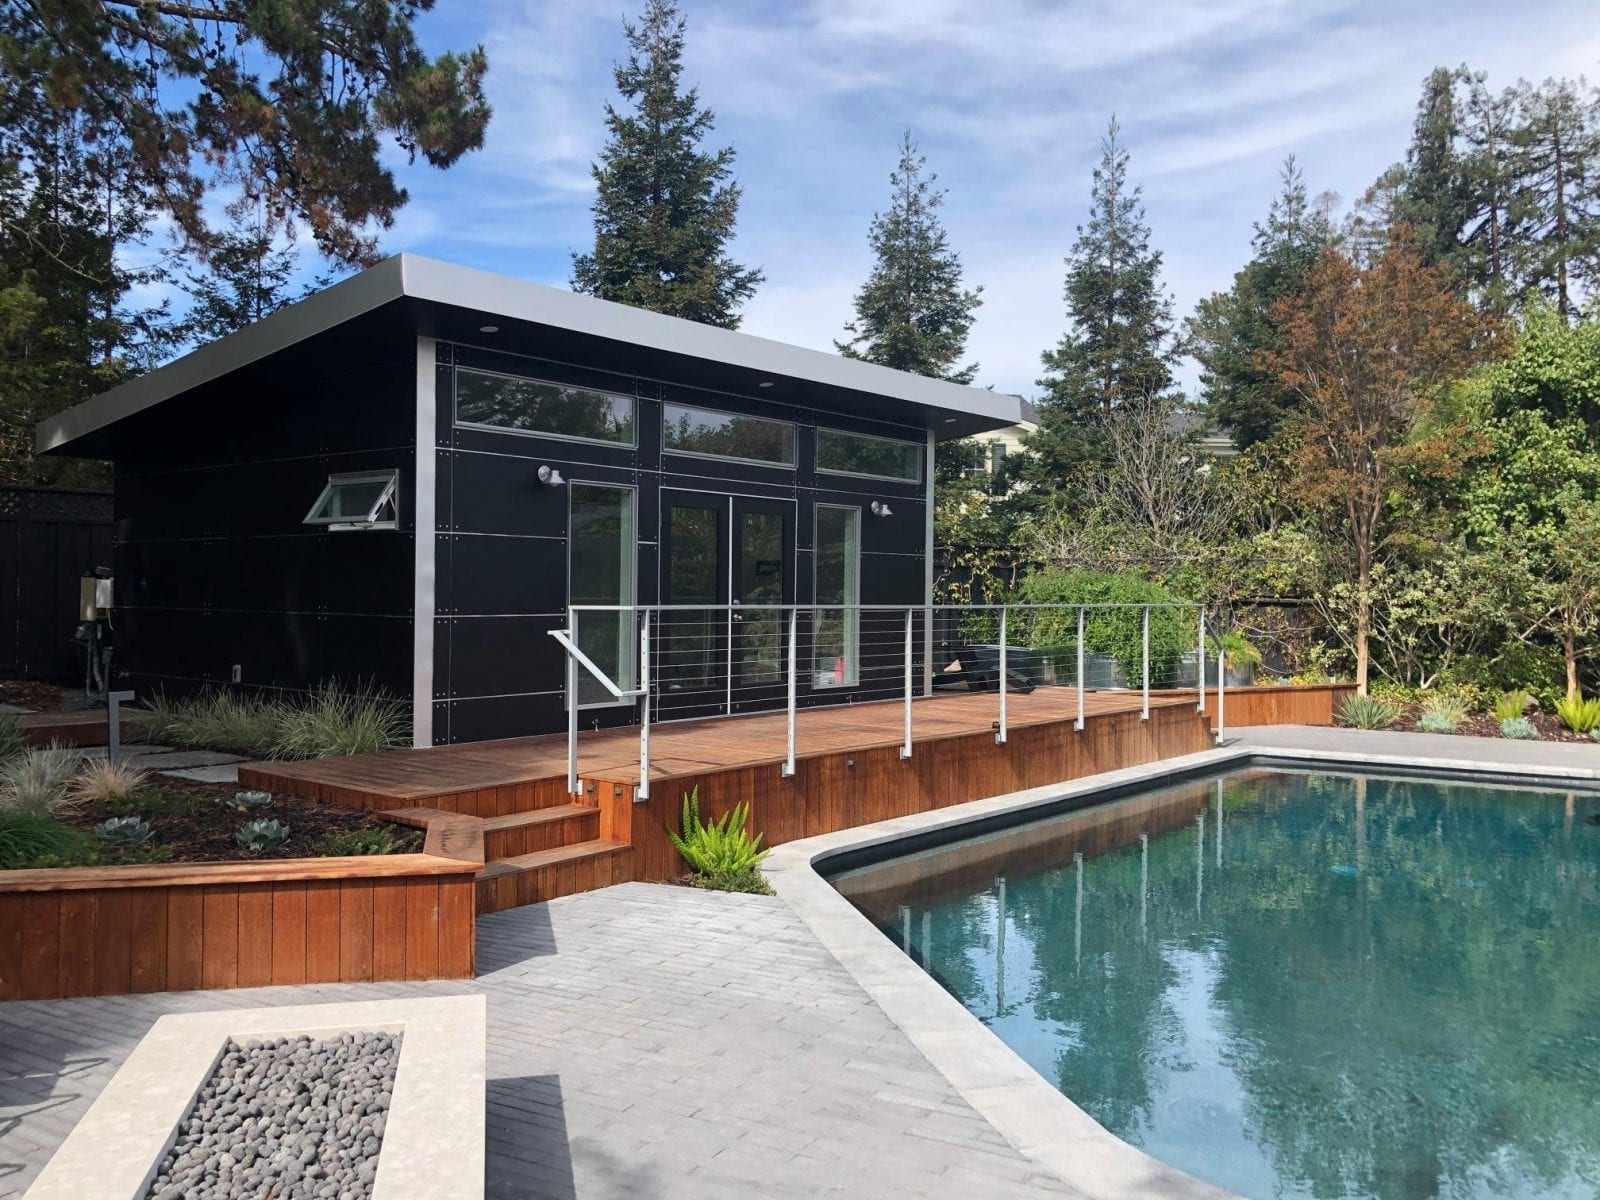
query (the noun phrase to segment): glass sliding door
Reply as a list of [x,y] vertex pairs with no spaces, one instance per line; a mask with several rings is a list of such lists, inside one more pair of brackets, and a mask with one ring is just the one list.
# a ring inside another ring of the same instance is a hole
[[860,527],[861,509],[853,507],[819,505],[816,510],[814,655],[812,684],[817,688],[855,686],[859,681]]
[[[632,487],[579,483],[570,486],[569,603],[574,606],[593,605],[631,606],[635,597],[635,492]],[[577,613],[576,642],[582,650],[624,692],[633,689],[637,655],[634,614],[630,611]],[[620,703],[586,670],[580,668],[578,675],[578,700],[580,707]]]

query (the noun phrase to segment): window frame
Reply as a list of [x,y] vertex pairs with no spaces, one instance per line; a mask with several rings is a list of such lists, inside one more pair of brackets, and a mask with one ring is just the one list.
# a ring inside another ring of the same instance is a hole
[[[729,462],[794,472],[798,470],[799,448],[799,427],[796,422],[758,414],[740,413],[674,399],[662,399],[660,406],[662,427],[661,432],[661,450],[663,455],[673,455],[717,462]],[[669,446],[667,440],[668,410],[674,407],[695,412],[703,412],[731,418],[748,420],[785,427],[789,432],[791,461],[785,462],[704,451],[688,450]]]
[[[378,470],[331,473],[322,489],[301,523],[331,531],[396,530],[399,526],[400,495],[398,467]],[[354,520],[344,517],[328,516],[320,517],[316,515],[332,498],[335,491],[339,486],[384,481],[386,485],[368,510],[365,518]],[[378,519],[378,514],[388,504],[395,515],[386,521]]]
[[[616,603],[631,612],[637,614],[639,585],[639,485],[592,479],[568,480],[566,513],[567,527],[565,563],[567,608],[570,625],[577,625],[571,616],[574,603],[572,599],[573,499],[576,488],[587,487],[626,491],[629,495],[631,540],[628,596]],[[639,647],[636,637],[624,638],[624,646],[628,659],[627,680],[616,680],[626,690],[636,687],[640,676]],[[618,699],[607,695],[602,699],[576,703],[579,711],[596,709],[629,707],[638,703],[638,698]],[[581,692],[581,680],[589,675],[581,666],[577,668]]]
[[[550,379],[539,376],[525,375],[457,363],[452,366],[452,416],[455,427],[517,436],[549,439],[590,445],[637,450],[639,446],[640,398],[637,394]],[[460,394],[459,379],[462,372],[478,375],[565,389],[572,389],[628,402],[631,410],[629,425],[630,439],[625,441],[519,428],[461,419],[460,410]]]
[[[854,609],[854,620],[847,617],[843,624],[848,637],[846,660],[850,668],[847,680],[825,685],[817,683],[816,630],[812,630],[812,661],[810,665],[811,688],[813,692],[830,693],[861,686],[861,590],[863,559],[864,514],[862,505],[818,501],[813,507],[812,540],[812,581],[813,613],[831,608]],[[854,537],[853,579],[846,579],[846,594],[854,590],[855,604],[825,604],[818,596],[818,584],[823,554],[820,541],[821,519],[824,510],[850,513]]]
[[[922,443],[909,441],[883,435],[865,433],[828,426],[818,425],[815,452],[815,469],[817,473],[914,485],[922,485],[927,468],[925,451]],[[914,449],[917,453],[917,467],[915,476],[891,475],[827,467],[821,464],[822,439],[825,434],[834,434],[852,438],[881,442],[900,447]]]

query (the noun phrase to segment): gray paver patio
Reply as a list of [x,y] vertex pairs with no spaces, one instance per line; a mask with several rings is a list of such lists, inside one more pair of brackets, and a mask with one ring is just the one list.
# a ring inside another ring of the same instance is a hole
[[1006,1144],[891,1023],[779,899],[722,895],[660,885],[630,884],[486,917],[479,922],[480,977],[474,982],[280,988],[0,1004],[0,1198],[19,1195],[155,1018],[165,1012],[472,991],[489,996],[488,1195],[496,1197],[771,1197],[998,1198],[1076,1195]]
[[1404,758],[1464,769],[1560,772],[1576,778],[1600,778],[1600,743],[1574,743],[1393,731],[1369,731],[1345,728],[1282,725],[1229,729],[1226,738],[1228,747],[1270,752],[1299,749],[1323,753],[1387,759]]

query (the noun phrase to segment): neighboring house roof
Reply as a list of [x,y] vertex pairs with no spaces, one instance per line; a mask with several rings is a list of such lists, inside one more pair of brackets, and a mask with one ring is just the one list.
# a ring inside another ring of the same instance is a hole
[[386,306],[397,305],[418,332],[484,343],[471,333],[482,317],[493,317],[510,331],[556,333],[593,348],[596,342],[699,364],[700,372],[720,386],[754,388],[759,382],[792,381],[797,386],[747,394],[850,411],[927,428],[941,439],[1006,427],[1022,418],[1022,401],[1017,397],[898,371],[878,365],[698,323],[592,297],[409,254],[399,254],[274,313],[264,319],[38,424],[35,438],[39,452],[61,450],[99,430]]

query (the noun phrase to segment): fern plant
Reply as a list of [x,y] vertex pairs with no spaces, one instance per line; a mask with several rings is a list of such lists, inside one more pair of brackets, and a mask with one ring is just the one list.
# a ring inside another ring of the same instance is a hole
[[1556,715],[1575,733],[1589,733],[1600,727],[1600,697],[1587,698],[1573,697],[1560,700],[1555,705]]
[[667,826],[666,831],[673,844],[693,871],[701,877],[739,877],[753,874],[768,854],[760,848],[762,835],[751,836],[746,829],[749,812],[749,802],[740,803],[716,821],[702,822],[699,810],[697,787],[684,796],[680,833]]
[[1516,716],[1501,721],[1500,729],[1503,737],[1518,740],[1540,740],[1540,735],[1537,729],[1530,720],[1522,716]]
[[1366,730],[1381,730],[1390,728],[1401,718],[1402,710],[1398,704],[1383,698],[1353,694],[1344,700],[1339,713],[1341,722],[1350,727]]
[[1504,693],[1496,702],[1494,708],[1494,717],[1502,723],[1506,721],[1523,717],[1531,697],[1528,691],[1517,689]]

